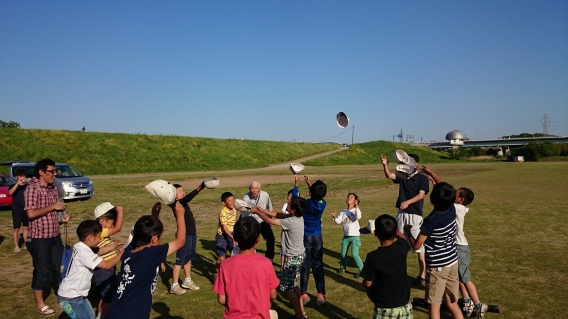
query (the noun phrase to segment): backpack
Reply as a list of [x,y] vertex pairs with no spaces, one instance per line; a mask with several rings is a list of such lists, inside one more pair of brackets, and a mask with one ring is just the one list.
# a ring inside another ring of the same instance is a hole
[[60,271],[61,269],[61,280],[67,276],[70,267],[72,263],[73,251],[73,247],[69,245],[67,226],[67,224],[64,224],[65,242],[62,257]]

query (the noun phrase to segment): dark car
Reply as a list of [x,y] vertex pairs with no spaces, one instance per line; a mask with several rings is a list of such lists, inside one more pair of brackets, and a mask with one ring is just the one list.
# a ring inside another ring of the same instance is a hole
[[11,206],[13,200],[11,195],[9,194],[9,190],[11,186],[12,186],[17,182],[12,178],[4,174],[0,174],[0,207],[2,207]]

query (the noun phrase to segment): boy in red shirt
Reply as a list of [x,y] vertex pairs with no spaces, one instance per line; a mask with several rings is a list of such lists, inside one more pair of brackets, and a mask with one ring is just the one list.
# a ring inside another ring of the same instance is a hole
[[275,311],[270,309],[271,301],[276,299],[277,295],[276,289],[279,285],[279,281],[276,275],[271,260],[255,253],[255,247],[260,239],[260,225],[251,215],[238,220],[234,227],[234,237],[240,248],[240,253],[221,262],[218,275],[214,283],[213,289],[218,295],[218,302],[226,308],[222,318],[258,318],[269,319]]

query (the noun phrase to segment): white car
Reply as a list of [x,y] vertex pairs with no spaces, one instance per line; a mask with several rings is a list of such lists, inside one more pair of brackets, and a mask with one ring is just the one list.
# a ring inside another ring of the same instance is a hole
[[[55,185],[58,189],[60,197],[65,200],[82,199],[88,199],[94,195],[95,188],[91,179],[83,175],[77,170],[68,164],[60,163],[55,163],[57,173],[55,181]],[[8,173],[8,176],[15,177],[16,172],[20,169],[24,169],[27,178],[35,177],[35,162],[25,161],[7,161],[0,164],[10,166]]]

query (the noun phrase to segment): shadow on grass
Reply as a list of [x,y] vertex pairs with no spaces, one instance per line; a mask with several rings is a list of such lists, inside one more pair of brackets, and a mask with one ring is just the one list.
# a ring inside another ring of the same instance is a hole
[[163,319],[167,318],[174,319],[184,319],[183,317],[179,316],[172,316],[170,313],[170,309],[168,305],[167,305],[163,302],[157,302],[152,305],[152,309],[160,314],[159,316],[153,318],[156,319]]
[[[310,295],[311,300],[308,304],[304,306],[305,313],[309,316],[315,310],[319,312],[324,316],[328,318],[334,318],[353,319],[357,318],[328,302],[326,302],[325,306],[316,306],[316,296]],[[282,291],[278,290],[278,295],[277,299],[280,301],[290,309],[289,311],[280,307],[276,304],[272,304],[271,309],[274,309],[278,314],[279,318],[288,318],[294,316],[294,312],[290,303],[287,296],[287,293]],[[314,306],[318,308],[312,308],[311,306]]]
[[328,300],[326,301],[325,305],[321,306],[317,306],[316,301],[316,296],[310,296],[311,300],[309,303],[304,306],[304,311],[305,309],[307,315],[310,316],[310,312],[317,311],[322,315],[327,318],[357,319],[353,316],[344,310],[336,306]]
[[[203,249],[207,251],[207,253],[203,255],[199,254],[196,254],[196,257],[192,264],[193,271],[198,274],[205,278],[208,278],[211,283],[213,283],[213,278],[215,274],[215,265],[217,258],[215,251],[216,244],[214,240],[199,239]],[[211,256],[208,259],[206,255]]]
[[[419,312],[426,314],[430,313],[429,312],[427,306],[427,304],[425,300],[421,298],[413,298],[412,303],[413,307],[413,311],[414,313]],[[445,302],[443,302],[441,306],[440,313],[440,318],[443,319],[449,318],[453,318],[452,314],[446,306]],[[458,302],[460,309],[464,308],[463,307],[463,299],[458,300]]]
[[410,283],[411,289],[426,291],[425,290],[425,284],[418,285],[412,284],[412,281],[416,279],[416,277],[413,277],[407,274],[408,280],[411,284]]
[[[347,271],[342,275],[337,273],[338,267],[334,267],[324,263],[325,277],[330,278],[341,284],[347,285],[356,289],[364,292],[361,283],[362,279],[355,279],[354,276],[359,274],[357,267],[352,267],[357,270],[355,272],[351,271]],[[340,253],[330,250],[324,247],[323,249],[325,254],[334,258],[340,260]],[[354,264],[352,260],[350,261]]]
[[159,274],[162,284],[167,288],[165,289],[169,291],[170,285],[169,279],[172,278],[173,274],[173,269],[169,262],[165,262],[165,271],[163,272],[160,270]]
[[[4,236],[0,236],[0,246],[2,244],[5,239],[5,237]],[[21,244],[20,245],[21,247]]]

